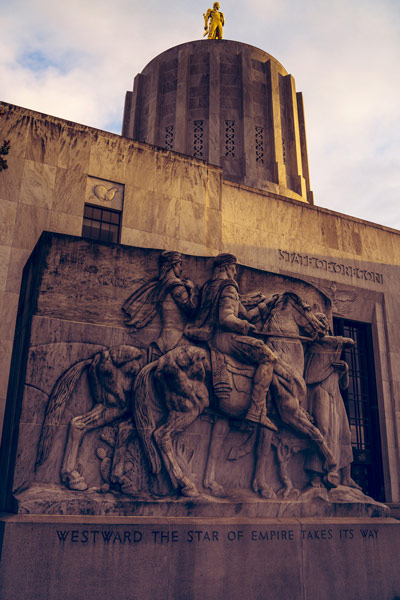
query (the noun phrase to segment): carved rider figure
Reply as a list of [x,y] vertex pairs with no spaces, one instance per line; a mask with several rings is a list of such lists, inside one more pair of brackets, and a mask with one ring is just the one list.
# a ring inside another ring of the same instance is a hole
[[198,299],[198,291],[193,282],[188,279],[181,278],[182,268],[182,258],[180,252],[164,251],[159,255],[159,276],[143,284],[127,299],[122,308],[125,314],[124,320],[125,324],[136,329],[141,329],[150,323],[157,313],[161,320],[161,331],[158,337],[152,344],[151,361],[177,346],[181,339],[184,328],[188,318],[192,317],[197,307]]
[[219,254],[214,261],[212,279],[205,283],[201,292],[201,302],[195,320],[187,325],[185,329],[185,336],[189,339],[196,342],[207,342],[219,352],[230,356],[247,365],[254,365],[256,369],[253,379],[251,403],[244,420],[267,427],[276,431],[276,427],[266,415],[266,398],[273,374],[273,369],[276,358],[275,354],[261,341],[247,335],[257,327],[249,321],[256,319],[265,308],[265,302],[248,311],[241,303],[239,296],[238,285],[235,280],[237,260],[235,256],[230,254]]
[[204,25],[205,33],[203,37],[208,34],[208,39],[223,39],[223,27],[225,23],[224,18],[224,14],[219,11],[220,6],[218,2],[215,2],[212,9],[208,9],[204,15]]

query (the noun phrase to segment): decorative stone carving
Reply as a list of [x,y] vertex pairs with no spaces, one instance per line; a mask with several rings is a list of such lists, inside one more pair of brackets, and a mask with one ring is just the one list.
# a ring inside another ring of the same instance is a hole
[[[353,460],[353,456],[351,444],[351,435],[348,420],[340,390],[346,390],[349,384],[348,364],[340,359],[342,349],[353,347],[355,342],[351,339],[338,336],[325,335],[308,346],[306,356],[305,379],[308,391],[308,409],[313,416],[315,423],[323,435],[331,451],[338,469],[341,475],[341,483],[346,486],[361,489],[352,479],[350,473],[350,466]],[[324,470],[318,457],[314,455],[305,464],[305,469],[311,472],[311,486],[321,486],[321,474]],[[329,325],[325,315],[320,315],[326,326],[327,332]]]
[[318,287],[324,293],[329,297],[332,303],[332,308],[335,313],[343,315],[347,315],[351,309],[351,305],[357,298],[357,294],[354,290],[338,289],[335,281],[330,282],[329,287],[316,282],[312,281],[312,283]]
[[198,296],[198,290],[190,280],[181,278],[182,268],[182,259],[180,253],[164,251],[159,255],[159,276],[149,281],[139,282],[139,286],[121,307],[125,314],[124,321],[127,326],[137,331],[147,326],[154,318],[158,314],[161,320],[162,325],[160,334],[156,340],[150,344],[151,356],[159,356],[178,345],[182,337],[187,318],[192,317],[197,306]]
[[85,201],[90,204],[121,211],[123,206],[124,189],[123,185],[115,182],[107,181],[98,178],[88,177],[86,185]]
[[[320,311],[330,314],[326,298],[308,284],[280,276],[241,271],[236,282],[237,261],[233,255],[223,254],[213,259],[195,259],[209,265],[209,280],[197,279],[195,270],[190,270],[198,284],[182,277],[182,256],[176,252],[158,252],[158,276],[144,278],[145,264],[140,272],[140,260],[134,259],[138,276],[128,296],[124,287],[117,287],[122,307],[119,329],[134,342],[97,347],[83,355],[76,344],[75,361],[68,363],[44,345],[40,353],[33,349],[28,362],[28,379],[47,362],[59,373],[49,393],[37,448],[20,439],[21,456],[36,451],[35,471],[15,494],[21,510],[58,511],[62,489],[72,512],[87,501],[95,513],[105,510],[119,514],[150,505],[157,511],[168,502],[190,497],[203,505],[223,501],[263,502],[260,515],[275,516],[281,502],[290,502],[292,514],[304,514],[306,504],[310,515],[316,499],[330,504],[357,502],[375,506],[373,500],[364,496],[350,475],[351,451],[350,431],[340,392],[347,380],[347,366],[340,358],[341,348],[353,344],[352,340],[328,336],[329,319]],[[95,285],[85,298],[85,315],[92,298],[101,303],[101,298]],[[54,291],[55,287],[48,283],[54,258],[50,255],[43,285]],[[38,488],[42,490],[41,510],[37,506]],[[63,353],[73,357],[71,343]],[[68,304],[71,300],[70,286],[66,285]],[[28,386],[24,402],[30,403]]]
[[139,349],[127,346],[121,346],[95,354],[92,358],[79,362],[69,368],[57,382],[49,398],[37,453],[36,467],[40,466],[48,457],[54,434],[75,387],[84,370],[88,370],[88,375],[89,386],[94,405],[92,409],[86,413],[75,417],[70,421],[68,435],[61,472],[61,479],[70,489],[83,491],[88,489],[85,479],[78,471],[78,451],[83,437],[87,432],[109,424],[129,415],[129,396],[131,392],[134,379],[140,368],[140,361],[142,354]]

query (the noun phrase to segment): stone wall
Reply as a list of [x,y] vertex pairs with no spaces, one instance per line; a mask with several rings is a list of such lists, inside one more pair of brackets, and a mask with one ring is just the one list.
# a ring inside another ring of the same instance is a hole
[[4,599],[50,598],[54,600],[98,599],[104,595],[121,600],[175,599],[218,600],[222,598],[258,600],[264,599],[331,600],[346,598],[353,600],[396,600],[400,593],[397,552],[399,523],[391,519],[296,519],[280,518],[278,523],[267,519],[180,519],[169,517],[168,523],[149,517],[102,518],[89,516],[71,517],[38,516],[28,515],[8,515],[4,521],[5,531],[2,560]]

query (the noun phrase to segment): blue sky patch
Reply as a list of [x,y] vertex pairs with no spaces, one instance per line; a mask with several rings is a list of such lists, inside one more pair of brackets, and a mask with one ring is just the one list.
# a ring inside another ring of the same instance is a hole
[[23,68],[38,74],[44,72],[50,68],[57,70],[61,74],[65,75],[78,65],[82,63],[83,55],[80,53],[71,51],[64,53],[60,56],[54,56],[50,57],[40,50],[29,50],[20,55],[17,60],[18,64]]

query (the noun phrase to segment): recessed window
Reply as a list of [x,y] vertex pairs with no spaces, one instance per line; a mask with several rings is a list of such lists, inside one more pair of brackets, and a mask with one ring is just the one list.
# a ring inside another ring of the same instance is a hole
[[334,318],[334,327],[335,335],[340,335],[351,338],[356,342],[356,346],[345,350],[341,358],[346,361],[349,367],[349,386],[342,393],[349,421],[351,431],[354,460],[352,464],[352,477],[362,488],[365,494],[384,502],[382,459],[380,449],[380,443],[379,422],[373,353],[371,328],[369,324]]
[[121,212],[96,206],[86,204],[84,208],[84,214],[82,236],[90,239],[108,242],[119,243],[120,234]]

